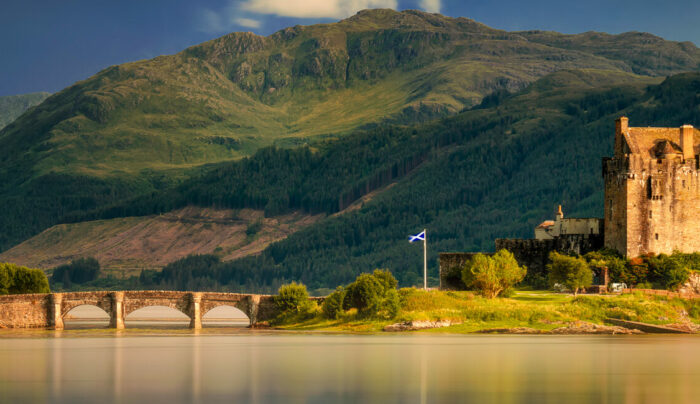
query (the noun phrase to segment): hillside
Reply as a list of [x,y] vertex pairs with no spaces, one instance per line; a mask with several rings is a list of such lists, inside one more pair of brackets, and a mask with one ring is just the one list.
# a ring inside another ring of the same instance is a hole
[[[347,282],[360,272],[377,267],[391,268],[403,286],[420,283],[421,249],[406,242],[406,235],[428,227],[430,274],[437,275],[436,258],[439,251],[491,251],[494,237],[530,237],[535,225],[553,214],[555,205],[563,203],[567,216],[600,216],[602,205],[601,157],[611,154],[614,118],[626,114],[634,125],[670,125],[700,122],[700,73],[676,75],[656,85],[632,80],[620,86],[604,72],[592,70],[567,70],[548,75],[516,94],[497,94],[486,98],[480,106],[440,121],[408,127],[387,126],[329,141],[314,143],[315,153],[308,148],[288,149],[266,148],[241,161],[216,165],[174,187],[104,209],[95,210],[73,220],[102,219],[162,214],[191,205],[262,209],[271,217],[298,211],[327,216],[270,245],[258,254],[226,262],[192,258],[167,265],[181,273],[181,281],[197,278],[196,285],[218,289],[272,291],[283,281],[299,280],[316,290]],[[153,217],[146,217],[60,225],[10,251],[16,258],[33,257],[60,256],[60,250],[77,251],[93,239],[119,232],[120,221],[154,221]],[[127,239],[145,246],[148,232],[136,232]],[[61,229],[76,229],[56,240],[49,236]],[[187,284],[167,283],[147,286],[186,288]],[[132,256],[129,248],[118,251],[122,259]],[[161,230],[151,236],[158,238],[169,233]],[[89,230],[96,223],[100,224],[96,233]],[[197,239],[178,235],[172,239]]]
[[700,67],[700,51],[691,44],[671,42],[648,34],[609,35],[588,33],[578,35],[532,32],[504,32],[464,18],[452,18],[415,11],[368,10],[337,23],[288,28],[267,37],[237,32],[187,49],[178,54],[113,66],[48,98],[42,105],[0,133],[1,157],[9,163],[30,162],[34,175],[50,173],[80,173],[100,177],[122,174],[136,175],[143,169],[163,170],[234,159],[276,142],[293,145],[309,137],[341,134],[378,122],[408,123],[455,112],[478,103],[483,96],[498,89],[519,90],[540,77],[557,70],[587,68],[660,77]]
[[190,254],[214,254],[226,261],[258,253],[271,243],[284,238],[296,231],[317,221],[321,217],[293,213],[275,217],[264,217],[262,212],[248,209],[238,210],[188,207],[160,215],[120,218],[116,219],[57,225],[1,254],[0,260],[34,268],[49,269],[81,257],[95,257],[107,273],[121,277],[136,274],[142,269],[157,269]]
[[[406,242],[406,235],[428,228],[430,273],[437,276],[436,258],[439,251],[492,251],[494,237],[531,237],[535,224],[552,217],[556,204],[563,204],[567,216],[601,216],[602,204],[601,157],[611,155],[615,117],[626,114],[634,125],[675,125],[700,122],[700,73],[675,75],[654,86],[633,80],[624,85],[614,84],[605,72],[568,70],[550,74],[515,94],[502,94],[486,98],[483,104],[450,118],[409,128],[388,126],[330,141],[314,144],[316,154],[307,149],[265,149],[239,162],[222,164],[174,188],[107,209],[92,212],[87,216],[107,217],[164,212],[188,205],[264,208],[269,215],[295,210],[328,214],[346,210],[311,225],[266,248],[260,255],[224,262],[193,258],[168,265],[178,270],[184,283],[190,271],[198,285],[218,289],[272,291],[286,280],[302,281],[315,290],[348,282],[359,273],[378,267],[391,269],[403,285],[419,284],[422,249]],[[186,288],[186,283],[149,286]],[[364,196],[362,203],[353,202]]]
[[0,96],[0,130],[13,121],[28,109],[39,104],[48,97],[51,93],[41,92],[34,93],[6,96]]
[[[274,144],[284,147],[308,144],[315,150],[351,134],[391,125],[413,125],[452,115],[478,104],[484,96],[497,91],[518,92],[545,75],[565,69],[596,71],[596,81],[648,83],[674,73],[699,69],[700,51],[692,44],[667,41],[649,34],[633,33],[614,35],[591,33],[572,35],[534,31],[506,33],[465,18],[451,18],[415,11],[367,10],[338,23],[291,27],[266,37],[245,33],[233,33],[171,55],[111,67],[54,95],[0,131],[0,202],[5,208],[0,213],[0,252],[55,224],[83,217],[86,213],[168,191],[189,179],[207,175],[213,166],[254,154],[262,147]],[[331,189],[347,188],[348,194],[326,195],[328,201],[336,199],[335,206],[351,203],[360,190],[340,183]]]

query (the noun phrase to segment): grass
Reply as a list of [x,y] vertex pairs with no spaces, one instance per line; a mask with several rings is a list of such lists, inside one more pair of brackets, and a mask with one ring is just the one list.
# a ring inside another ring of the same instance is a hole
[[586,296],[578,296],[540,291],[520,291],[510,298],[487,299],[470,292],[438,291],[426,291],[410,288],[400,290],[402,309],[396,319],[359,319],[353,309],[347,312],[339,320],[330,320],[323,318],[319,311],[311,318],[302,321],[282,323],[279,327],[287,330],[372,333],[382,331],[386,325],[409,321],[428,321],[449,320],[456,324],[449,327],[430,329],[420,332],[441,333],[471,333],[487,329],[524,327],[546,331],[578,322],[588,322],[602,324],[607,317],[656,324],[671,324],[690,320],[700,324],[700,302],[647,296],[639,294]]

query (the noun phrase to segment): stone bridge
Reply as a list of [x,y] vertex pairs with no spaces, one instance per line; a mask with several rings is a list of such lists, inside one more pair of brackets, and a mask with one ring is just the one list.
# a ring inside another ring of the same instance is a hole
[[141,308],[151,306],[164,306],[179,310],[190,318],[190,328],[198,329],[202,327],[202,316],[215,307],[226,305],[240,309],[248,316],[251,324],[272,319],[277,313],[272,295],[202,292],[155,291],[97,291],[93,292],[75,292],[40,294],[6,295],[0,297],[0,328],[50,327],[56,329],[63,329],[63,317],[73,308],[83,305],[93,305],[101,308],[109,314],[111,328],[124,329],[124,318],[130,313]]

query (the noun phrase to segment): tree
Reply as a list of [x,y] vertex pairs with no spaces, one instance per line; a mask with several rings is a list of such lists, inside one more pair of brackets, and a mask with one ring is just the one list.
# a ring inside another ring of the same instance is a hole
[[549,281],[552,286],[556,283],[562,284],[573,292],[575,297],[580,289],[591,285],[593,280],[593,273],[586,261],[581,257],[571,257],[555,252],[551,252],[549,256],[551,263],[546,266],[549,273]]
[[7,264],[0,263],[0,295],[4,295],[8,294],[12,284],[13,274],[9,265]]
[[70,264],[62,265],[54,268],[51,280],[53,283],[62,282],[64,289],[69,289],[72,283],[80,284],[95,280],[100,276],[100,265],[97,259],[93,257],[86,257],[72,260]]
[[48,280],[45,274],[41,270],[28,268],[10,264],[0,263],[0,294],[13,294],[36,293],[49,293],[50,291]]
[[512,253],[504,249],[502,249],[490,257],[483,254],[476,254],[469,264],[466,265],[462,272],[462,278],[466,285],[476,288],[487,298],[493,298],[511,289],[517,284],[523,280],[526,274],[527,270],[525,266],[519,266]]
[[343,301],[345,297],[345,290],[342,286],[338,286],[334,292],[333,292],[324,299],[322,306],[322,311],[325,317],[329,319],[338,319],[343,312]]
[[392,318],[396,316],[400,308],[399,296],[396,291],[397,281],[388,270],[380,270],[376,269],[373,274],[364,273],[359,275],[354,282],[348,285],[343,303],[343,309],[357,308],[359,316],[364,318],[382,316],[388,318]]
[[279,288],[278,294],[274,299],[276,305],[280,312],[284,314],[305,312],[310,306],[310,302],[308,292],[305,285],[292,282],[292,283],[284,285]]

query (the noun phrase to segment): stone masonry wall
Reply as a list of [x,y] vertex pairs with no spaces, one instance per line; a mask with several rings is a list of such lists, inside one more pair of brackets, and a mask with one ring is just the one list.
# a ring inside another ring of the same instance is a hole
[[[252,324],[273,319],[278,314],[273,295],[264,295],[204,292],[159,291],[96,291],[92,292],[68,292],[64,293],[9,295],[0,296],[0,328],[51,327],[57,329],[63,329],[63,317],[72,309],[81,305],[91,305],[100,307],[110,315],[110,328],[124,328],[124,318],[130,313],[143,307],[154,306],[170,307],[182,312],[191,319],[190,328],[201,328],[201,317],[214,307],[225,305],[239,308],[248,316]],[[311,299],[321,302],[320,297]]]
[[49,295],[45,294],[35,294],[31,295],[10,295],[0,296],[0,328],[36,328],[49,326]]

